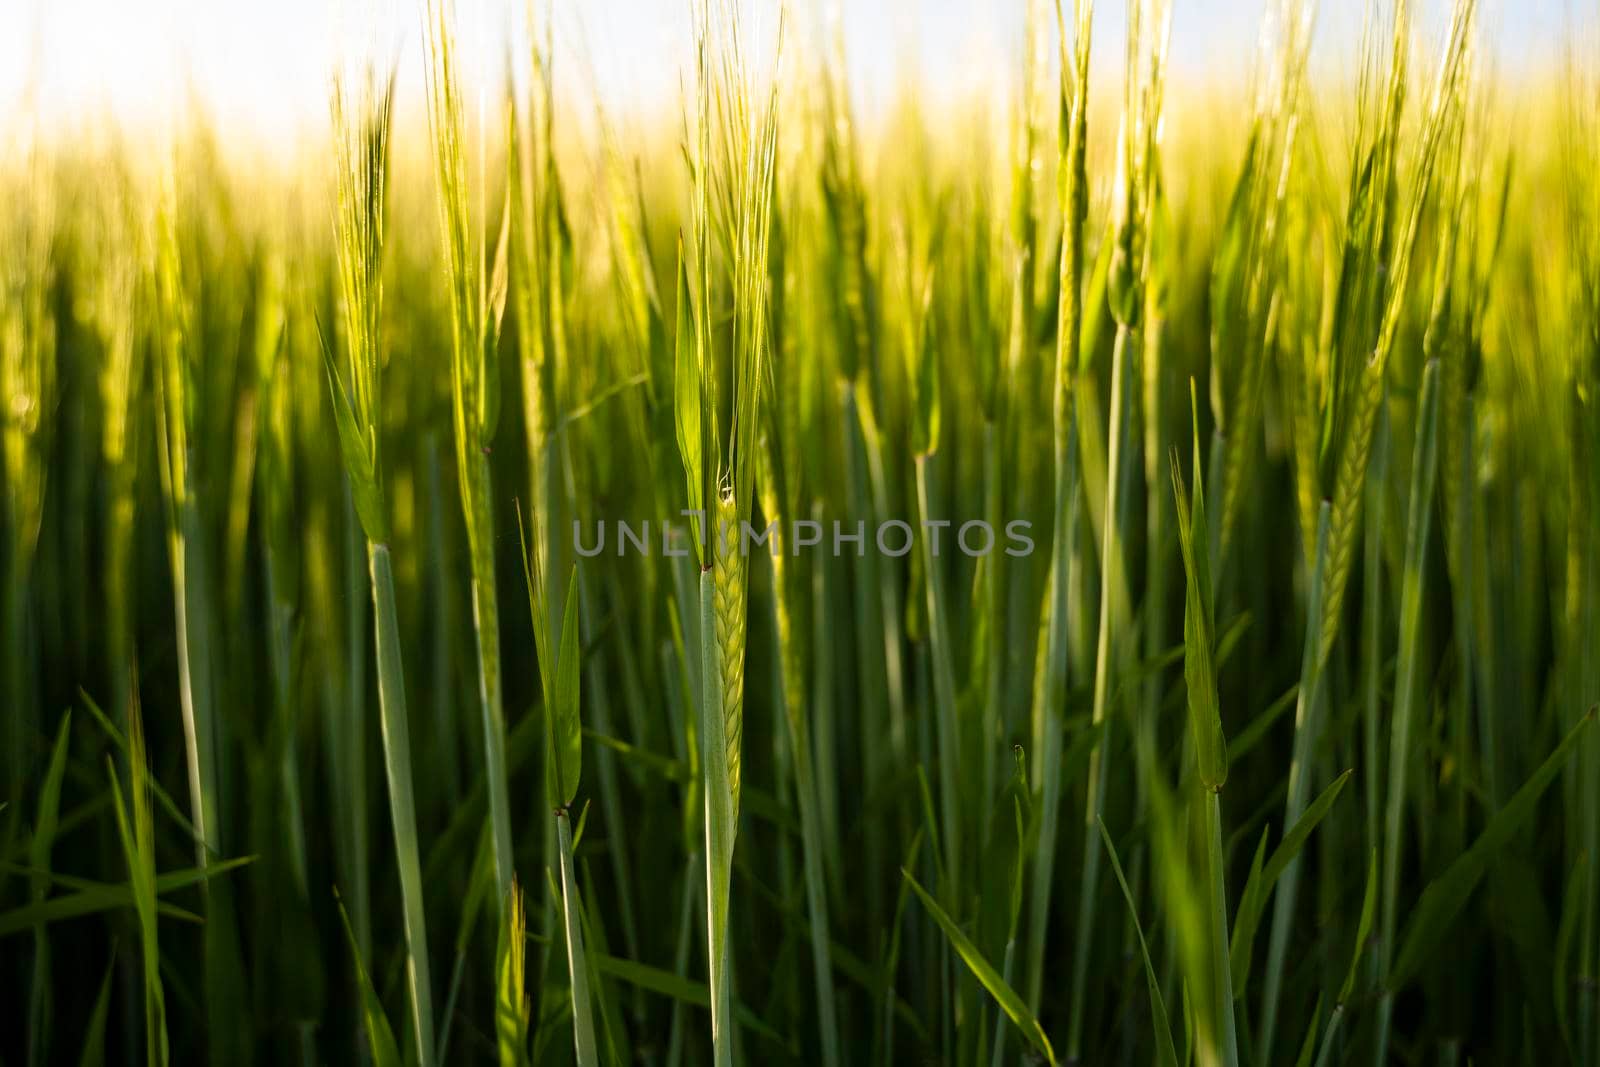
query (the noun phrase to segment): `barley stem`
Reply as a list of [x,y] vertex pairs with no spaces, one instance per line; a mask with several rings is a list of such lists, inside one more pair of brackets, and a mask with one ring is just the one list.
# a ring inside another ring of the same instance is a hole
[[[1424,584],[1432,522],[1433,497],[1437,472],[1438,440],[1438,361],[1430,360],[1424,368],[1409,500],[1405,560],[1400,599],[1400,642],[1392,733],[1390,737],[1383,864],[1383,893],[1379,936],[1381,971],[1386,982],[1395,954],[1400,865],[1402,861],[1404,812],[1411,759],[1412,735],[1417,712]],[[1378,1036],[1374,1063],[1386,1064],[1394,992],[1386,988],[1379,1006]]]
[[387,545],[368,541],[368,555],[373,604],[381,726],[393,832],[400,879],[407,955],[406,972],[415,1046],[419,1062],[425,1067],[433,1065],[435,1050],[431,986],[409,734],[399,628],[390,551]]

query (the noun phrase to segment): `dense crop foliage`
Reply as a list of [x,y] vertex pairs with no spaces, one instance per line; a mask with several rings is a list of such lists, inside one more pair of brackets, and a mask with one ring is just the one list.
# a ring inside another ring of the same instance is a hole
[[518,13],[509,75],[481,86],[449,0],[419,2],[425,104],[400,119],[388,53],[355,54],[333,76],[330,142],[280,174],[253,171],[200,119],[170,141],[57,139],[25,111],[9,120],[0,207],[0,1062],[506,1064],[1600,1063],[1600,411],[1600,68],[1578,48],[1536,92],[1498,82],[1475,0],[1421,23],[1404,0],[1374,2],[1353,72],[1314,65],[1314,0],[1270,0],[1257,65],[1220,120],[1169,91],[1170,0],[1127,0],[1121,54],[1096,56],[1093,0],[1030,0],[1011,103],[930,114],[913,79],[881,122],[855,114],[843,39],[811,4],[692,0],[684,92],[665,137],[564,91],[548,6]]

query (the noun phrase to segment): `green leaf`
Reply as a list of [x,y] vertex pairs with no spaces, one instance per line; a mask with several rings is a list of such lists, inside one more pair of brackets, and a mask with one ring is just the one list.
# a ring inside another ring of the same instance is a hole
[[[147,780],[153,800],[186,837],[193,838],[196,830],[192,822],[171,796],[158,782]],[[85,691],[79,689],[79,697],[97,725],[110,741],[116,750],[126,755],[130,752],[129,740],[110,720],[105,713]]]
[[1311,1021],[1296,1060],[1296,1067],[1311,1067],[1316,1049],[1318,1035],[1322,1013],[1324,994],[1319,992],[1316,1004],[1311,1017]]
[[1241,343],[1245,323],[1249,252],[1256,235],[1252,226],[1252,207],[1259,148],[1258,131],[1252,130],[1212,264],[1210,292],[1211,351],[1213,356],[1210,385],[1210,403],[1215,420],[1221,428],[1231,429],[1236,380],[1224,380],[1226,375],[1240,366],[1244,354]]
[[[694,1007],[709,1008],[710,998],[707,985],[667,970],[631,960],[591,951],[589,959],[595,973],[615,978],[644,991],[667,997]],[[734,1006],[735,1014],[742,1028],[761,1035],[778,1044],[788,1045],[787,1039],[741,1002]]]
[[[677,441],[686,476],[689,509],[703,514],[705,509],[704,493],[701,376],[696,351],[695,326],[682,240],[680,235],[676,319],[675,372],[675,409]],[[691,523],[697,556],[704,566],[707,555],[701,540],[701,523]]]
[[105,1035],[112,982],[115,966],[115,944],[85,1032],[85,1036],[79,1060],[79,1067],[102,1067],[105,1060]]
[[1017,1026],[1027,1040],[1042,1053],[1053,1067],[1057,1062],[1052,1046],[1036,1018],[1023,1000],[999,975],[954,921],[920,885],[909,872],[902,868],[902,875],[926,907],[952,946],[979,982]]
[[1495,815],[1471,847],[1426,888],[1409,921],[1388,986],[1390,992],[1398,990],[1414,978],[1457,917],[1492,860],[1516,835],[1533,815],[1538,801],[1576,749],[1579,741],[1596,718],[1596,709],[1592,707],[1529,779]]
[[1170,458],[1179,525],[1179,536],[1186,577],[1185,642],[1185,679],[1191,729],[1196,747],[1197,762],[1202,783],[1213,792],[1221,790],[1228,773],[1227,745],[1221,724],[1215,660],[1214,633],[1215,628],[1210,569],[1208,525],[1206,512],[1194,382],[1191,378],[1191,410],[1195,425],[1193,437],[1194,493],[1192,507],[1186,493],[1176,452]]
[[1562,913],[1555,942],[1552,980],[1554,1009],[1558,1026],[1569,1051],[1573,1053],[1576,1061],[1576,1046],[1571,1029],[1570,998],[1571,977],[1569,960],[1581,913],[1588,900],[1589,859],[1587,853],[1580,855],[1567,880]]
[[550,709],[550,755],[553,772],[551,804],[555,808],[568,808],[575,797],[581,774],[582,756],[582,738],[579,704],[581,653],[577,617],[576,572],[574,567],[569,583],[557,662],[553,705]]
[[1312,833],[1334,804],[1353,772],[1347,769],[1316,798],[1286,835],[1263,868],[1254,869],[1242,895],[1231,939],[1231,960],[1233,984],[1236,992],[1243,992],[1250,971],[1253,947],[1252,942],[1273,888],[1284,871],[1304,847]]
[[[71,713],[69,709],[63,717],[52,752],[52,756],[40,791],[39,812],[30,849],[30,862],[38,872],[49,872],[51,865],[51,855],[58,823],[60,797],[70,737]],[[46,884],[35,875],[32,889],[35,900],[42,899]]]
[[941,385],[937,347],[931,342],[927,320],[932,287],[930,281],[922,312],[923,321],[915,355],[915,404],[912,445],[914,454],[920,456],[930,455],[937,451],[940,441],[942,412]]
[[1378,880],[1378,856],[1375,848],[1371,856],[1361,912],[1350,965],[1338,998],[1339,1005],[1347,1003],[1353,991],[1359,967],[1372,927],[1376,911]]
[[397,1043],[378,997],[361,959],[359,947],[341,898],[336,889],[335,900],[355,965],[363,1019],[375,1067],[404,1067]]
[[1172,1039],[1170,1022],[1156,973],[1150,955],[1133,896],[1126,880],[1118,854],[1103,821],[1097,818],[1098,829],[1107,850],[1114,873],[1133,921],[1140,946],[1148,993],[1151,1001],[1153,1020],[1156,1031],[1157,1061],[1162,1067],[1177,1067],[1179,1061]]
[[1252,750],[1267,734],[1270,729],[1288,709],[1295,706],[1299,689],[1297,684],[1290,688],[1252,721],[1230,738],[1228,752],[1230,762],[1236,761]]
[[515,507],[518,526],[519,543],[539,671],[540,693],[547,706],[553,704],[553,690],[552,650],[549,645],[548,627],[543,603],[544,593],[541,561],[537,547],[530,552],[520,502]]
[[[159,911],[153,826],[149,797],[149,778],[144,734],[137,701],[132,701],[128,710],[128,730],[131,813],[124,801],[118,776],[108,757],[107,770],[113,796],[117,826],[129,872],[129,892],[137,914],[143,970],[146,1059],[153,1067],[165,1067],[171,1061],[163,985],[161,980],[158,917]],[[42,906],[48,907],[57,901],[48,901]]]
[[384,518],[382,491],[375,465],[374,453],[369,446],[338,373],[332,353],[324,338],[323,351],[335,416],[335,423],[357,513],[368,540],[377,543],[385,543],[388,536]]
[[480,431],[482,442],[487,445],[495,435],[501,410],[500,377],[498,367],[499,346],[509,288],[509,248],[512,212],[512,186],[507,183],[496,247],[487,290],[484,320],[484,364],[479,383],[481,392]]
[[[140,906],[139,895],[130,886],[75,880],[81,887],[77,891],[48,898],[37,903],[0,913],[0,939],[37,925],[74,919],[105,912]],[[201,868],[191,868],[158,876],[153,886],[157,896],[196,884],[252,862],[254,857],[242,857]],[[157,900],[154,905],[157,914],[198,924],[203,920],[195,913]]]

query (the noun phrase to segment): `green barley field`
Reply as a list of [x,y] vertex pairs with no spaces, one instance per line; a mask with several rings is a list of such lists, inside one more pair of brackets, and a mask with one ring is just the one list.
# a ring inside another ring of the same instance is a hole
[[[1326,61],[1316,0],[1265,0],[1256,58],[1201,95],[1170,69],[1170,0],[1009,0],[1022,33],[1001,99],[931,105],[944,71],[907,65],[882,113],[862,114],[845,40],[818,0],[682,0],[681,89],[645,122],[560,73],[574,58],[543,0],[516,7],[504,75],[485,78],[452,0],[404,0],[418,71],[374,24],[327,74],[327,135],[262,165],[198,108],[160,130],[65,135],[25,103],[5,118],[0,210],[0,1064],[525,1065],[1600,1064],[1600,53],[1583,3],[1532,76],[1502,70],[1495,39],[1519,3],[1322,0],[1364,28],[1344,60]],[[397,80],[422,86],[416,108],[397,107]]]

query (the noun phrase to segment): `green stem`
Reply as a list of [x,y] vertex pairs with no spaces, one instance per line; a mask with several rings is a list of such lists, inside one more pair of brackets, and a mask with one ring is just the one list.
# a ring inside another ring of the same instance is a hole
[[599,1064],[588,986],[588,969],[581,924],[582,906],[574,871],[573,848],[569,815],[564,809],[555,813],[559,849],[563,914],[577,1067],[595,1067]]
[[178,513],[170,541],[180,692],[197,861],[202,868],[210,862],[209,856],[220,855],[220,839],[217,827],[215,758],[207,632],[197,541],[199,519],[191,500],[178,503]]
[[1332,1062],[1331,1057],[1337,1035],[1347,1009],[1342,1003],[1336,1005],[1330,1017],[1327,1028],[1321,1041],[1318,1053],[1314,1062],[1314,1067],[1325,1067]]
[[[120,470],[114,473],[116,488],[109,509],[110,522],[106,546],[107,614],[107,639],[113,699],[112,721],[125,729],[128,704],[132,694],[133,624],[132,569],[130,565],[133,544],[134,504],[131,485]],[[8,647],[18,639],[13,637],[8,643]]]
[[[674,958],[674,974],[688,974],[693,928],[693,911],[696,882],[693,877],[695,868],[698,864],[698,854],[691,852],[687,860],[679,916]],[[682,1021],[684,1012],[683,1001],[673,998],[666,1062],[666,1067],[679,1067],[682,1061],[683,1039]]]
[[507,780],[498,612],[493,547],[493,526],[488,457],[480,452],[477,457],[474,484],[466,491],[467,522],[475,528],[471,538],[472,604],[478,655],[479,689],[496,882],[496,913],[498,917],[510,897],[514,872],[514,862]]
[[[891,707],[890,665],[893,654],[885,643],[884,604],[881,596],[883,564],[875,545],[868,543],[854,562],[855,580],[850,583],[853,595],[857,663],[861,691],[856,703],[860,732],[862,778],[867,782],[881,781],[887,769],[881,741],[887,724],[893,748],[893,715],[886,724],[884,711]],[[847,451],[846,480],[852,515],[865,524],[866,538],[873,538],[881,511],[875,508],[869,489],[865,440],[858,409],[858,383],[849,379],[842,388],[842,404]],[[866,910],[873,927],[882,927],[882,879],[868,878],[866,889]],[[886,818],[874,817],[865,820],[865,839],[868,855],[883,855]]]
[[421,1067],[433,1067],[435,1046],[430,977],[402,658],[391,558],[387,545],[369,542],[368,553],[374,611],[381,726],[397,862],[399,870],[407,952],[407,976],[416,1049]]
[[[1380,944],[1381,974],[1386,985],[1394,955],[1400,868],[1403,846],[1403,824],[1412,735],[1416,713],[1424,586],[1437,467],[1438,391],[1438,362],[1430,359],[1424,370],[1408,510],[1406,553],[1400,604],[1400,643],[1397,669],[1395,709],[1390,743],[1388,789],[1386,800]],[[1386,1064],[1394,992],[1386,987],[1380,1002],[1375,1064]]]
[[831,959],[829,953],[829,920],[823,868],[823,840],[805,706],[805,696],[799,650],[789,630],[793,614],[785,618],[779,598],[788,596],[783,557],[773,555],[774,577],[773,616],[779,651],[780,695],[794,767],[795,787],[800,810],[802,842],[802,862],[810,926],[811,949],[818,1010],[818,1025],[825,1067],[837,1067],[841,1063],[839,1037]]
[[1382,766],[1380,701],[1383,667],[1382,644],[1382,611],[1383,589],[1382,540],[1387,511],[1388,425],[1386,413],[1380,412],[1374,440],[1364,513],[1362,638],[1365,731],[1364,737],[1368,848],[1374,850],[1380,848],[1380,794]]
[[[336,741],[335,779],[330,783],[342,806],[347,837],[341,849],[341,879],[349,888],[350,910],[363,966],[372,967],[370,830],[368,822],[367,766],[368,762],[368,657],[365,634],[368,626],[367,609],[372,597],[362,595],[362,586],[370,586],[370,577],[362,575],[361,556],[364,539],[349,497],[347,479],[343,546],[346,612],[346,659],[347,687],[343,709],[329,708],[330,731]],[[366,1044],[354,1026],[358,1049],[366,1049]]]
[[[1332,505],[1325,499],[1319,507],[1314,557],[1311,568],[1307,604],[1307,618],[1284,822],[1284,828],[1295,826],[1309,801],[1311,756],[1320,731],[1321,681],[1321,662],[1318,652]],[[1270,1062],[1289,938],[1297,896],[1300,867],[1298,854],[1285,866],[1274,903],[1273,922],[1264,981],[1262,1019],[1256,1055],[1264,1062]]]
[[1080,886],[1078,938],[1074,951],[1071,1005],[1067,1056],[1073,1062],[1080,1058],[1084,1021],[1084,1003],[1093,938],[1101,851],[1096,826],[1102,815],[1105,802],[1109,730],[1110,678],[1112,667],[1112,649],[1124,610],[1121,599],[1124,587],[1120,519],[1125,443],[1128,421],[1124,411],[1133,332],[1128,326],[1119,324],[1113,349],[1111,407],[1102,562],[1102,576],[1093,705],[1093,728],[1100,731],[1100,740],[1089,760],[1083,861]]
[[1070,387],[1058,388],[1055,443],[1055,502],[1045,671],[1041,702],[1035,711],[1035,748],[1039,754],[1036,774],[1041,783],[1041,808],[1038,844],[1032,874],[1026,960],[1027,1001],[1037,1015],[1042,988],[1044,956],[1051,908],[1051,890],[1057,845],[1061,787],[1062,726],[1060,721],[1065,709],[1069,669],[1069,634],[1071,567],[1080,507],[1078,487],[1077,440]]
[[1239,1059],[1234,1013],[1234,998],[1232,985],[1225,877],[1225,865],[1219,792],[1206,789],[1204,802],[1207,833],[1206,856],[1212,925],[1211,950],[1212,971],[1213,1023],[1214,1036],[1220,1045],[1224,1067],[1238,1067]]
[[[933,548],[931,535],[918,538],[921,546],[929,613],[929,636],[933,675],[936,714],[941,816],[945,840],[944,867],[953,882],[961,870],[961,806],[959,796],[959,761],[957,709],[948,623],[939,575],[938,557]],[[931,517],[928,456],[919,456],[915,462],[919,507],[924,523]]]
[[[1007,622],[1003,550],[989,552],[983,561],[987,571],[985,584],[987,620],[987,641],[980,755],[981,761],[981,805],[988,806],[993,796],[1003,720],[1001,705],[1003,689]],[[1002,431],[997,417],[985,422],[983,431],[984,495],[984,517],[991,531],[997,534],[1005,526],[1003,514]]]
[[[634,881],[630,865],[630,850],[623,846],[609,850],[615,890],[621,916],[625,945],[631,957],[640,958],[632,897]],[[608,669],[600,656],[592,656],[585,666],[585,685],[596,731],[607,736],[614,736],[608,687]],[[625,826],[627,819],[620,793],[615,755],[608,749],[601,749],[593,759],[600,782],[601,807],[607,826]],[[594,620],[599,617],[590,588],[587,567],[580,565],[577,569],[577,586],[581,640],[584,647],[592,647],[599,638]]]
[[[835,695],[836,669],[833,640],[835,629],[830,621],[837,617],[833,609],[833,585],[826,567],[812,567],[810,576],[813,664],[813,701],[810,718],[815,772],[813,777],[818,817],[824,840],[837,841],[843,838],[839,826],[837,705]],[[845,892],[838,863],[829,863],[829,856],[823,855],[823,870],[835,895],[842,898]],[[820,502],[813,512],[820,522]]]
[[731,995],[728,971],[728,921],[735,828],[728,768],[722,702],[720,651],[716,625],[714,568],[703,568],[700,577],[701,660],[700,727],[704,781],[709,982],[715,1067],[731,1067]]

